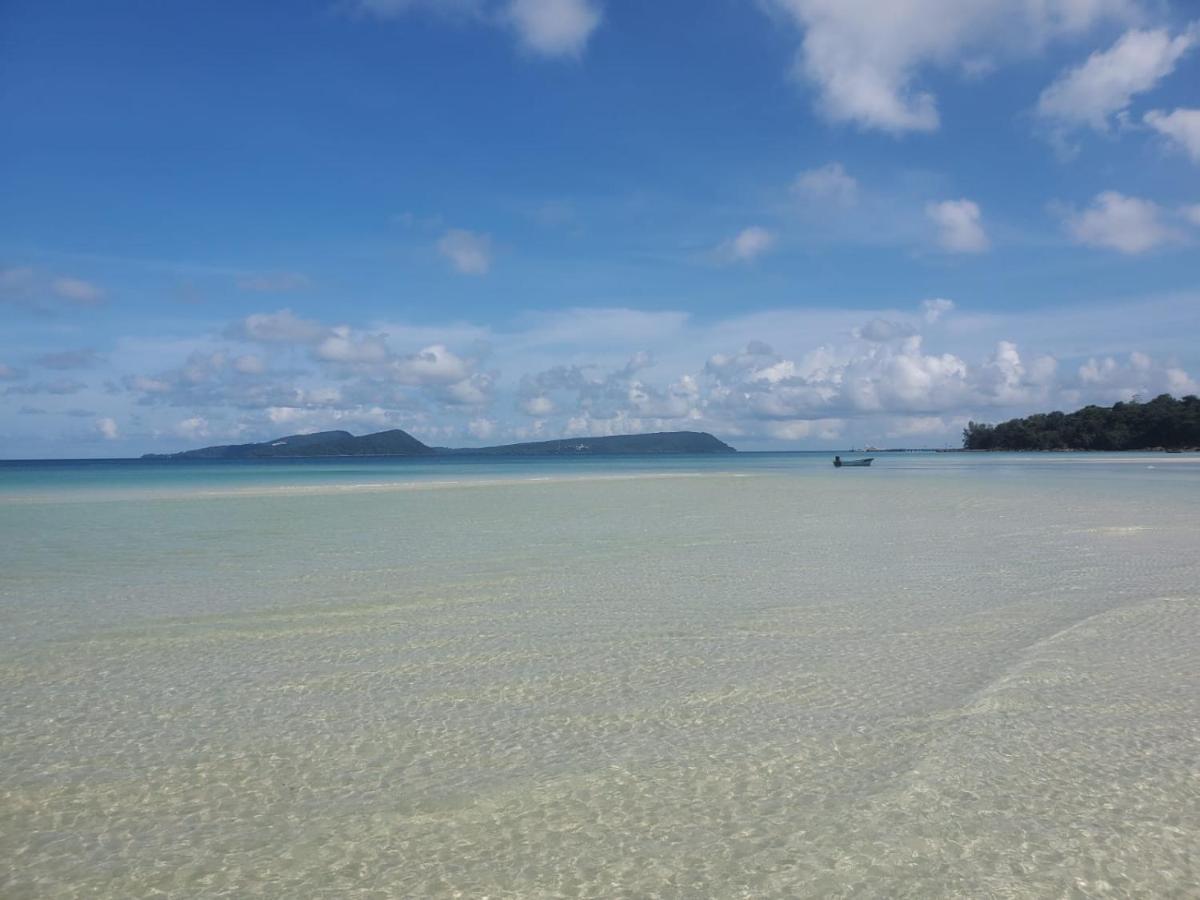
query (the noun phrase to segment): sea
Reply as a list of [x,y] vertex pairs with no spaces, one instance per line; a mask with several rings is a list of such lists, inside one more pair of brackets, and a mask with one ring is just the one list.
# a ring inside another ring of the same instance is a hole
[[873,467],[834,469],[829,453],[742,453],[731,456],[452,460],[344,459],[252,462],[0,461],[0,898],[327,898],[1200,897],[1200,454],[876,453]]

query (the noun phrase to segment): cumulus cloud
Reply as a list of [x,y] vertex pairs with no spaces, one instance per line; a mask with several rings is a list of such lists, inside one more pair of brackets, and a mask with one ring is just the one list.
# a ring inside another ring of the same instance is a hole
[[328,335],[317,343],[313,350],[315,357],[324,361],[351,364],[362,363],[379,363],[385,361],[389,354],[383,335],[369,335],[355,336],[348,326],[337,326],[332,329]]
[[120,436],[118,425],[114,419],[110,417],[104,417],[96,420],[95,425],[97,432],[106,440],[118,440]]
[[1065,72],[1042,92],[1036,105],[1039,115],[1067,128],[1085,126],[1101,131],[1106,130],[1112,117],[1126,111],[1135,96],[1150,90],[1173,71],[1180,58],[1200,41],[1200,29],[1193,27],[1173,38],[1167,29],[1127,31],[1110,49],[1095,52],[1082,64]]
[[593,436],[622,433],[622,429],[636,432],[662,430],[673,427],[670,423],[698,418],[701,388],[691,374],[684,374],[662,387],[655,384],[643,374],[655,366],[652,355],[643,351],[633,353],[622,365],[609,369],[596,365],[560,365],[521,377],[518,408],[527,415],[539,420],[561,411],[567,413],[566,428],[569,433]]
[[208,420],[200,416],[196,416],[179,421],[173,429],[174,435],[192,441],[208,438],[211,434],[210,426]]
[[234,359],[233,364],[236,371],[243,374],[252,375],[260,375],[266,372],[266,365],[262,358],[256,355],[250,354],[245,354]]
[[1200,164],[1200,109],[1190,108],[1178,108],[1169,113],[1161,110],[1153,110],[1145,114],[1144,121],[1147,125],[1166,137],[1172,143],[1186,152],[1193,162]]
[[955,305],[953,301],[945,298],[932,298],[921,302],[922,315],[925,321],[930,324],[936,323],[942,316],[947,314],[955,309]]
[[518,405],[520,410],[530,416],[542,418],[552,414],[556,411],[557,407],[551,398],[543,394],[537,394],[533,396],[521,398]]
[[[1119,347],[1134,313],[1093,332],[1088,329],[1107,314],[1092,305],[1060,320],[957,312],[951,325],[921,332],[954,309],[952,302],[937,297],[904,310],[779,311],[738,316],[717,322],[693,321],[681,313],[638,313],[628,310],[577,310],[526,316],[518,330],[500,333],[458,325],[441,330],[457,342],[413,343],[434,337],[440,329],[389,324],[360,329],[321,325],[321,336],[305,345],[310,368],[243,373],[238,354],[218,345],[190,352],[177,367],[130,377],[125,384],[164,437],[212,443],[234,434],[247,441],[293,431],[342,427],[358,432],[398,426],[432,443],[487,442],[684,429],[709,431],[743,446],[782,441],[815,444],[910,435],[916,443],[953,441],[965,418],[994,421],[1043,409],[1066,408],[1142,393],[1191,391],[1194,375],[1170,356],[1179,341],[1159,343],[1128,359],[1107,351],[1106,341]],[[1171,329],[1191,333],[1195,304],[1175,301]],[[321,360],[315,351],[331,335],[346,340],[338,359]],[[385,358],[355,348],[374,339],[383,341]],[[391,349],[399,334],[408,349]],[[1094,360],[1077,348],[1091,346]]]
[[486,440],[494,435],[497,430],[497,425],[494,420],[484,417],[478,417],[467,422],[467,433],[472,437],[479,440]]
[[1115,191],[1104,191],[1096,196],[1090,206],[1082,210],[1067,209],[1064,213],[1065,228],[1076,242],[1089,246],[1114,250],[1130,255],[1142,253],[1177,239],[1178,235],[1162,222],[1162,209],[1151,201],[1123,195]]
[[55,295],[74,304],[84,306],[94,306],[104,302],[105,294],[103,290],[92,283],[77,278],[61,276],[52,280],[50,286]]
[[868,341],[881,343],[893,340],[910,337],[915,333],[915,329],[906,323],[897,322],[877,317],[871,320],[867,324],[856,330],[855,335],[860,338]]
[[416,11],[432,13],[459,22],[489,25],[510,31],[523,49],[535,55],[550,58],[575,58],[582,54],[588,41],[602,21],[601,7],[593,0],[357,0],[356,6],[359,11],[388,19]]
[[1171,393],[1177,396],[1200,393],[1200,384],[1179,366],[1159,363],[1145,353],[1134,351],[1122,360],[1111,356],[1089,359],[1077,369],[1078,385],[1087,398],[1109,403],[1130,400],[1136,397],[1148,398],[1163,393]]
[[478,234],[462,229],[450,229],[438,240],[437,249],[452,265],[459,273],[471,275],[484,275],[490,270],[492,259],[491,238],[485,234]]
[[0,268],[0,303],[6,302],[45,312],[57,311],[67,307],[94,307],[104,303],[106,296],[105,291],[94,283],[70,276],[43,272],[28,266]]
[[830,441],[840,438],[847,424],[844,419],[826,418],[808,420],[774,421],[767,422],[764,429],[767,436],[779,441],[806,441],[815,439],[823,441]]
[[259,313],[250,315],[226,329],[225,335],[233,339],[254,341],[269,344],[307,344],[324,337],[328,332],[327,328],[314,320],[304,319],[295,315],[290,309],[282,309],[272,313]]
[[823,166],[801,172],[792,184],[793,192],[811,201],[824,201],[843,206],[851,206],[858,200],[858,181],[848,174],[840,162],[832,162]]
[[402,384],[414,385],[431,384],[448,385],[463,381],[471,374],[471,365],[467,360],[457,355],[441,344],[436,344],[424,348],[414,353],[401,356],[391,361],[388,372],[394,380]]
[[956,200],[950,200],[927,204],[926,214],[939,228],[938,243],[946,251],[958,253],[977,253],[987,250],[990,243],[982,224],[980,207],[973,201],[964,198]]
[[1135,0],[909,0],[901,4],[892,0],[762,0],[767,10],[804,32],[795,67],[797,74],[818,88],[820,109],[832,120],[895,133],[932,131],[940,127],[935,95],[920,86],[920,75],[930,67],[977,66],[981,56],[995,57],[1030,52],[1056,37],[1081,33],[1104,19],[1130,17],[1138,11]]
[[577,57],[581,55],[588,40],[602,20],[599,8],[586,0],[512,0],[507,6],[506,16],[523,47],[539,55],[550,57]]
[[21,371],[4,363],[0,363],[0,380],[15,380],[23,377],[24,373]]
[[721,244],[717,249],[717,257],[724,262],[735,263],[747,263],[755,260],[771,250],[775,242],[775,237],[768,229],[758,226],[751,226],[744,229],[732,238]]

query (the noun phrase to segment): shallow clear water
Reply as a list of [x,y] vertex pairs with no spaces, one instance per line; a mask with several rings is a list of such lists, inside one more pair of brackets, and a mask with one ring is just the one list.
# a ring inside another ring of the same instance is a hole
[[1194,662],[1200,630],[1200,464],[1194,456],[880,454],[873,469],[833,471],[826,455],[749,454],[737,457],[400,464],[384,461],[138,467],[116,464],[0,465],[0,897],[289,896],[1195,896],[1200,894],[1200,668]]

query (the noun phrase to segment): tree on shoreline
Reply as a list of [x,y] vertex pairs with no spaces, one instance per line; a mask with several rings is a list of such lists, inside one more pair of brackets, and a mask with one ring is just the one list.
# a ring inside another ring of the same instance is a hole
[[1119,402],[1110,407],[1090,405],[1073,413],[1052,412],[1006,421],[996,425],[970,422],[963,432],[963,448],[970,450],[1091,450],[1114,451],[1123,450],[1200,448],[1200,397],[1189,395],[1177,400],[1168,394],[1163,394],[1148,402]]

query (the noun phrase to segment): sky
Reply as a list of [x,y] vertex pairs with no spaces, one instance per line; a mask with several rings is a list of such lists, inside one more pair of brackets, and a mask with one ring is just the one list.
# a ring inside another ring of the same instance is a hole
[[432,445],[475,446],[560,437],[674,430],[708,431],[742,449],[959,446],[965,423],[1200,390],[1200,9],[1192,0],[345,0],[271,2],[1,0],[0,38],[0,458],[128,456],[337,428],[358,434],[400,427]]

